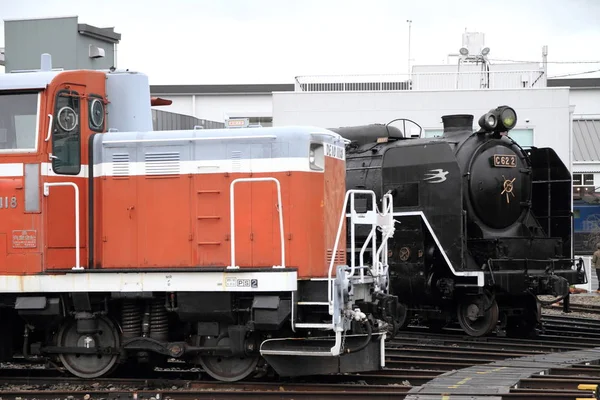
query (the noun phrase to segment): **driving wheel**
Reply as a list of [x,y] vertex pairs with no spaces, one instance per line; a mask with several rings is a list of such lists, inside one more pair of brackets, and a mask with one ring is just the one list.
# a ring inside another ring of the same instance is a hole
[[[97,331],[94,333],[88,333],[80,334],[77,330],[77,321],[73,319],[66,322],[60,330],[57,339],[57,344],[59,347],[104,348],[108,347],[117,349],[120,348],[120,338],[119,333],[114,324],[108,319],[104,317],[97,318]],[[115,368],[119,355],[117,354],[75,354],[61,353],[59,358],[65,368],[75,376],[83,378],[96,378],[107,374]]]
[[[215,379],[222,381],[232,382],[244,379],[256,371],[260,356],[259,354],[251,354],[253,355],[230,356],[207,356],[203,355],[199,357],[200,363],[205,372]],[[229,337],[224,337],[219,339],[217,346],[229,346]]]
[[494,299],[490,305],[489,301],[482,297],[472,297],[467,299],[459,304],[457,308],[457,313],[458,321],[462,329],[470,336],[482,336],[492,331],[497,325],[499,314],[499,307]]

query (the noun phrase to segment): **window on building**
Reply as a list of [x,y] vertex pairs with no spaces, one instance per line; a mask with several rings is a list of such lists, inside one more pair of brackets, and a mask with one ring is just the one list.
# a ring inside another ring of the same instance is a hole
[[520,146],[525,147],[529,147],[533,146],[533,129],[514,129],[510,131],[509,130],[508,134],[511,138],[517,142]]
[[595,195],[594,173],[583,174],[579,173],[575,173],[573,176],[573,199],[580,199],[586,195]]
[[423,137],[428,138],[437,137],[441,137],[443,134],[443,129],[424,129],[424,133]]
[[[509,136],[514,140],[521,146],[526,147],[533,146],[533,129],[514,129],[509,132]],[[441,137],[443,134],[443,129],[424,129],[424,137],[428,138],[437,137]]]
[[251,125],[263,127],[271,127],[273,126],[272,117],[250,117],[249,120],[249,124]]

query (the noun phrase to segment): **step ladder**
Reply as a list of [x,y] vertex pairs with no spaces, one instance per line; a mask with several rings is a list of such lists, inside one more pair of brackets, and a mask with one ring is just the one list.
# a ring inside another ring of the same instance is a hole
[[[292,317],[292,330],[316,330],[333,331],[336,335],[317,338],[295,339],[268,339],[261,344],[260,351],[262,356],[291,355],[304,356],[339,356],[342,352],[342,342],[353,336],[345,334],[351,327],[352,320],[360,321],[367,317],[357,308],[353,308],[353,287],[357,285],[369,285],[376,292],[387,292],[389,284],[388,277],[387,241],[394,234],[393,203],[392,194],[386,193],[382,199],[382,213],[378,209],[375,191],[367,190],[359,190],[353,189],[346,192],[328,272],[327,278],[315,278],[310,281],[323,281],[327,287],[327,298],[317,301],[297,301],[293,297]],[[333,276],[335,260],[344,224],[344,218],[350,218],[349,226],[351,239],[351,265],[337,265]],[[321,307],[325,314],[331,317],[329,321],[318,323],[297,322],[296,307]],[[367,239],[361,248],[358,263],[355,256],[356,245],[355,225],[372,225]],[[363,213],[358,213],[355,208],[355,195],[371,195],[371,209]],[[373,265],[364,264],[364,252],[371,245]],[[381,230],[381,244],[377,244],[377,230]],[[350,213],[345,212],[350,202]],[[385,338],[384,333],[381,339],[381,347]],[[343,298],[349,298],[347,304]]]

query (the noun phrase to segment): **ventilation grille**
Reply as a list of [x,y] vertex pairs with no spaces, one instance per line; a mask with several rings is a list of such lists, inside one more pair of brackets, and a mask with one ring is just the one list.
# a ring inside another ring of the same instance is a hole
[[[334,262],[334,267],[337,265],[345,265],[346,261],[345,257],[345,253],[342,249],[338,249],[337,252]],[[333,251],[333,249],[328,249],[327,252],[327,267],[330,264]]]
[[112,155],[112,159],[113,167],[112,165],[113,172],[113,176],[130,176],[130,158],[128,153],[115,153]]
[[180,173],[180,152],[154,152],[154,153],[145,153],[145,175],[176,175]]
[[232,151],[231,155],[232,165],[232,171],[240,171],[241,169],[241,151]]

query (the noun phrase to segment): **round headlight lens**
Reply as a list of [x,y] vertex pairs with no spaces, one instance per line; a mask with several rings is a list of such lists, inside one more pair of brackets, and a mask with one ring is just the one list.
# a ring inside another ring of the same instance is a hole
[[516,114],[513,109],[509,108],[506,108],[506,109],[502,111],[501,118],[502,123],[506,129],[511,129],[515,126],[516,122]]

